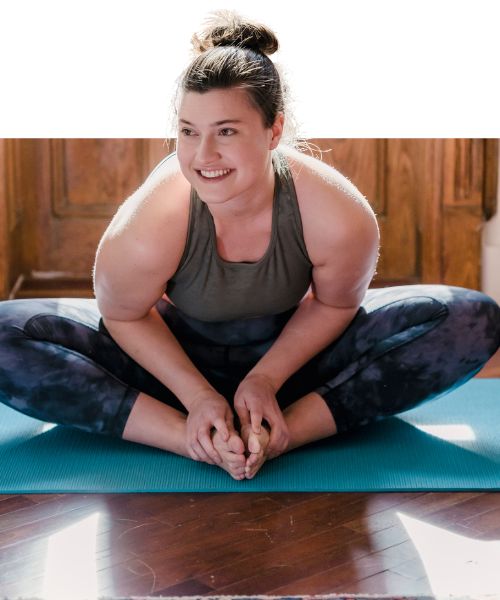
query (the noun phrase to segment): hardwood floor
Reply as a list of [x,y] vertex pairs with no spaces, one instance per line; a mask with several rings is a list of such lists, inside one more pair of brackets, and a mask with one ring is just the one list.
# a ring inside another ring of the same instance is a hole
[[[48,494],[0,496],[0,596],[11,598],[50,595],[66,598],[131,595],[293,594],[350,593],[467,595],[477,598],[480,593],[500,592],[500,579],[496,573],[500,558],[500,494],[476,492],[472,493],[353,493],[95,494]],[[478,377],[500,377],[500,351],[485,367]]]
[[[405,519],[421,526],[426,537],[434,529],[434,562],[442,561],[441,574],[448,578],[470,573],[464,585],[491,592],[487,585],[494,585],[499,555],[500,519],[500,502],[497,493],[395,493],[373,494],[350,493],[196,494],[58,495],[2,496],[0,500],[0,593],[8,598],[42,596],[51,586],[67,584],[73,593],[93,589],[101,596],[141,595],[283,594],[358,593],[427,594],[434,592],[459,591],[453,581],[439,579],[440,571],[426,566],[428,549],[417,536],[411,537]],[[463,593],[473,590],[461,588]]]

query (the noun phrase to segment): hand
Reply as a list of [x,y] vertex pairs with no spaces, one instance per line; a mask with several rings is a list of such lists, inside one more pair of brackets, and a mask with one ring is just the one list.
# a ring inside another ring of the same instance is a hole
[[271,429],[270,441],[267,450],[267,457],[272,458],[285,452],[289,444],[290,434],[282,412],[276,400],[276,391],[271,381],[265,375],[249,374],[240,383],[234,397],[234,407],[237,413],[242,427],[250,423],[255,434],[259,434],[263,417],[267,421]]
[[213,445],[211,432],[214,427],[221,435],[224,441],[228,440],[230,431],[234,431],[233,412],[229,404],[223,396],[214,390],[207,389],[197,394],[190,406],[186,424],[187,448],[191,458],[197,461],[202,461],[212,464],[222,465],[222,459]]

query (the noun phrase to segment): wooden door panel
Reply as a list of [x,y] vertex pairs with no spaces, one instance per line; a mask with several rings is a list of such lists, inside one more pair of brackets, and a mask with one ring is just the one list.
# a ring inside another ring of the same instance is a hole
[[[479,289],[480,281],[481,228],[485,220],[494,214],[498,176],[497,170],[498,140],[440,139],[310,139],[321,150],[314,153],[318,158],[335,167],[353,182],[367,198],[377,215],[381,231],[381,256],[374,284],[379,285],[398,283],[446,283]],[[173,141],[128,139],[97,140],[89,139],[45,140],[24,140],[0,140],[0,155],[2,186],[0,194],[0,293],[4,298],[19,274],[42,273],[60,277],[65,273],[89,282],[97,244],[116,209],[144,180],[153,167],[174,148]]]
[[37,168],[37,202],[30,208],[35,212],[38,225],[38,243],[39,257],[37,268],[42,271],[70,272],[77,275],[90,274],[97,244],[109,222],[120,204],[141,185],[151,168],[160,160],[163,155],[157,143],[153,144],[146,140],[40,140],[36,140]]
[[313,139],[314,144],[326,153],[317,156],[347,176],[367,198],[377,215],[381,233],[381,251],[377,274],[374,281],[379,285],[394,283],[442,283],[479,289],[481,269],[481,230],[485,220],[493,215],[498,177],[497,169],[498,141],[478,139],[431,139],[345,140]]
[[21,148],[17,140],[9,139],[0,139],[0,299],[7,297],[17,280],[20,272],[15,266],[22,263],[23,250],[22,235],[24,213],[23,200],[23,180],[21,172],[22,157]]
[[380,282],[389,281],[413,282],[418,280],[419,275],[417,262],[419,235],[416,213],[419,191],[419,163],[415,156],[419,149],[409,140],[375,140],[371,139],[337,140],[315,139],[311,141],[326,153],[317,156],[338,170],[354,183],[370,203],[377,216],[381,237],[381,247],[377,278]]

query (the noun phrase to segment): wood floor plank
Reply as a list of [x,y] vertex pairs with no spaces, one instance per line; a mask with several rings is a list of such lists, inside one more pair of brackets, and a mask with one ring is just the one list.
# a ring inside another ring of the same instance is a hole
[[471,497],[460,502],[442,508],[427,515],[426,516],[426,521],[436,525],[454,523],[465,525],[472,519],[484,514],[500,509],[500,494],[489,494],[477,493]]
[[[5,560],[0,566],[0,585],[10,584],[18,580],[42,577],[46,568],[48,544],[48,538],[44,536],[38,545],[31,544],[9,560]],[[70,548],[64,556],[60,556],[60,560],[70,558],[72,553],[80,560],[88,560],[95,565],[95,571],[100,572],[122,563],[137,559],[134,555],[122,549],[118,543],[110,545],[108,540],[103,549],[99,543],[103,538],[105,534],[99,534],[96,540],[96,548],[92,555],[87,555],[77,546]]]
[[31,556],[29,558],[20,558],[7,564],[3,564],[0,569],[0,590],[2,590],[5,586],[13,584],[18,581],[29,580],[43,575],[45,571],[47,553],[44,551]]
[[195,576],[201,581],[216,586],[218,591],[250,577],[256,577],[260,579],[262,585],[266,585],[267,579],[273,576],[275,570],[282,570],[289,577],[297,577],[299,571],[308,572],[321,562],[324,556],[328,556],[329,560],[345,562],[348,558],[346,548],[352,540],[359,536],[347,529],[340,526],[307,538],[303,540],[297,540],[291,535],[289,542],[270,548],[266,551],[253,553],[235,562],[220,564],[211,560],[210,568],[203,573],[203,565],[199,565],[199,571]]
[[212,496],[196,502],[194,498],[189,498],[187,502],[180,506],[173,508],[169,506],[156,512],[155,518],[174,527],[181,525],[190,521],[205,520],[209,508],[211,518],[219,521],[230,516],[232,523],[241,520],[261,519],[267,515],[283,508],[282,504],[274,500],[267,495],[250,493],[246,494],[232,493],[230,494],[219,494],[216,499]]
[[202,594],[214,591],[212,588],[194,580],[181,581],[173,579],[167,569],[157,570],[150,567],[147,562],[139,559],[132,560],[115,566],[99,574],[100,589],[98,594],[111,594],[116,595],[123,593],[129,595],[133,592],[147,595],[154,594],[169,588],[179,590],[179,595]]
[[394,516],[398,511],[476,540],[494,528],[500,529],[500,495],[479,493],[425,493],[348,494],[319,493],[309,494],[155,494],[55,495],[51,498],[35,498],[11,495],[3,499],[13,510],[0,515],[0,575],[0,591],[10,597],[41,595],[43,587],[47,542],[50,536],[98,511],[103,517],[97,531],[95,561],[100,595],[208,595],[212,593],[249,594],[261,593],[312,594],[333,592],[370,593],[430,593],[428,585],[422,575],[420,558],[402,523]]
[[424,564],[423,564],[420,556],[416,556],[406,561],[401,562],[396,565],[392,565],[388,568],[393,572],[413,580],[419,580],[426,577],[427,575]]
[[190,579],[175,585],[155,590],[155,595],[170,596],[179,596],[194,595],[194,596],[211,594],[215,593],[214,589],[194,579]]
[[274,492],[270,495],[273,500],[281,504],[285,507],[299,504],[303,502],[308,502],[325,494],[324,492],[292,492],[294,493],[286,492]]
[[50,501],[55,498],[62,497],[64,494],[9,494],[5,495],[0,495],[0,502],[6,499],[18,497],[21,497],[31,501],[34,504],[39,504],[46,501]]
[[455,493],[438,492],[434,493],[430,493],[411,498],[399,505],[397,511],[391,508],[378,512],[372,515],[364,516],[345,524],[356,531],[364,531],[372,533],[389,528],[399,523],[398,511],[407,514],[415,518],[427,516],[440,510],[460,503],[474,497],[478,496],[480,492],[475,493],[463,492]]
[[[276,569],[289,578],[298,577],[300,573],[310,573],[317,569],[322,571],[327,568],[323,560],[331,560],[344,562],[349,560],[351,547],[356,554],[356,559],[363,555],[367,555],[373,552],[371,545],[366,543],[369,538],[365,535],[355,533],[341,526],[332,526],[331,530],[303,539],[293,539],[288,543],[279,543],[275,547],[255,553],[236,563],[225,564],[204,574],[197,575],[198,579],[218,586],[216,591],[236,593],[238,581],[251,576],[259,581],[259,585],[269,588],[268,577],[274,578]],[[392,532],[392,539],[386,533],[377,537],[386,544],[393,545],[401,542],[401,538],[406,539],[407,535],[401,526],[398,532]],[[405,555],[397,558],[398,562],[408,559]],[[226,587],[235,584],[236,588]],[[386,559],[391,561],[391,556]],[[209,578],[215,578],[215,582]]]
[[355,594],[381,594],[404,595],[432,595],[432,590],[428,582],[425,580],[416,581],[405,577],[389,570],[387,570],[350,583],[344,584],[332,589],[328,586],[323,587],[319,586],[317,593],[331,593],[324,590],[328,589],[335,593],[342,593],[347,592]]
[[468,517],[462,518],[461,523],[467,526],[472,527],[484,534],[495,532],[500,528],[500,506],[495,507],[497,508],[477,514],[472,514]]
[[[193,523],[177,528],[184,531],[175,539],[171,537],[162,539],[163,548],[156,548],[154,552],[141,552],[141,558],[154,569],[159,569],[162,565],[169,564],[173,574],[188,578],[193,576],[193,569],[198,573],[206,571],[222,564],[229,570],[230,565],[242,557],[250,557],[261,554],[266,548],[275,547],[279,548],[281,544],[274,544],[264,521],[260,520],[257,527],[252,521],[244,522],[231,521],[226,523],[220,534],[211,527],[207,527],[206,519],[202,519],[196,527],[192,545],[186,546],[186,534],[188,529],[193,527]],[[286,530],[282,540],[287,541],[291,534],[296,541],[305,532],[308,538],[314,531],[305,520],[296,532],[292,523],[293,515],[283,515],[279,513],[297,510],[296,506],[267,517],[276,525],[286,524]],[[200,556],[200,547],[204,547],[204,553]],[[207,586],[212,582],[208,579],[204,579]],[[178,539],[182,539],[182,544],[176,543]],[[321,529],[325,529],[325,524],[321,523]],[[286,516],[290,519],[285,523]],[[352,531],[347,534],[352,537]],[[208,534],[209,540],[204,538]],[[137,547],[135,540],[133,546]]]
[[404,561],[413,559],[419,556],[414,544],[411,539],[407,539],[401,543],[393,545],[387,548],[378,551],[377,554],[380,554],[381,556],[391,558],[396,557],[400,558]]
[[36,579],[22,579],[12,583],[4,585],[2,585],[1,592],[4,598],[40,598],[44,590],[44,586],[45,580],[43,576]]
[[4,532],[51,518],[57,515],[65,514],[77,510],[94,508],[98,510],[102,505],[102,499],[95,495],[91,496],[83,495],[69,495],[56,498],[49,502],[31,505],[12,513],[8,513],[0,516],[0,547],[2,544],[2,539]]
[[[97,507],[93,505],[88,505],[69,511],[65,511],[58,514],[47,516],[41,519],[24,524],[16,524],[16,527],[11,526],[0,533],[0,562],[2,558],[3,551],[11,546],[19,543],[23,543],[29,540],[56,534],[62,529],[69,527],[80,521],[87,518],[98,511]],[[105,514],[99,520],[99,528],[109,527],[109,520]]]
[[[285,555],[290,552],[290,543],[297,547],[309,548],[319,536],[309,522],[304,522],[303,531],[296,532],[294,528],[295,523],[293,515],[288,511],[289,522],[287,525],[286,534],[274,544],[271,536],[276,532],[267,530],[265,520],[259,519],[259,528],[248,528],[262,533],[260,539],[249,541],[243,537],[244,531],[234,527],[236,523],[231,523],[231,528],[237,536],[236,540],[215,538],[226,553],[215,552],[200,538],[204,548],[208,551],[204,554],[211,559],[202,558],[200,563],[199,553],[195,547],[190,553],[185,551],[185,546],[174,554],[171,549],[163,551],[159,550],[141,555],[152,568],[159,568],[161,564],[171,563],[174,559],[178,570],[181,563],[190,577],[194,575],[207,584],[213,584],[211,577],[216,578],[216,583],[225,585],[231,583],[226,579],[230,573],[234,579],[248,577],[252,569],[261,568],[261,563],[256,557],[272,558],[273,549],[275,549],[279,561],[284,551]],[[323,547],[316,548],[310,553],[314,556],[326,551],[331,552],[336,541],[345,542],[338,532],[339,515],[343,513],[339,511],[326,522],[322,521],[319,531],[325,531]],[[313,513],[316,517],[331,508],[332,496],[325,495],[323,501],[329,499],[326,507],[320,512],[317,506]],[[386,537],[385,544],[401,543],[401,535],[406,535],[402,530],[396,539]],[[282,520],[282,515],[271,515],[274,527]],[[383,508],[386,504],[382,501],[372,504],[372,510]],[[392,497],[390,501],[391,505],[397,505],[403,498]],[[346,508],[353,505],[347,505],[344,509],[343,519],[353,518],[346,512]],[[223,570],[226,578],[219,582],[217,578]],[[350,538],[357,537],[351,530],[346,534]],[[364,553],[373,552],[372,548],[368,546]],[[175,571],[181,575],[187,576],[185,572]],[[345,561],[345,549],[341,558]],[[263,574],[261,570],[258,575],[262,579]],[[222,571],[216,568],[222,564]],[[366,535],[359,538],[366,540]],[[213,575],[215,569],[218,575]]]
[[218,591],[223,594],[247,594],[250,590],[257,589],[259,594],[264,589],[270,590],[269,594],[290,594],[305,593],[309,589],[322,589],[325,593],[339,586],[347,586],[361,577],[378,573],[387,569],[393,564],[397,564],[397,558],[389,559],[374,555],[367,555],[353,562],[346,562],[344,556],[344,562],[331,565],[329,557],[320,561],[319,568],[315,570],[302,570],[294,576],[293,571],[286,573],[277,571],[274,580],[266,580],[267,586],[261,584],[258,575],[251,580],[242,581]]
[[296,534],[309,535],[328,527],[326,523],[326,514],[331,502],[328,497],[319,497],[295,506],[287,507],[261,517],[257,526],[255,522],[255,517],[252,512],[248,520],[241,520],[241,515],[216,514],[209,521],[205,518],[183,523],[166,533],[154,532],[142,548],[140,539],[136,539],[133,531],[128,542],[141,551],[159,552],[163,550],[165,558],[191,555],[199,553],[199,545],[203,543],[207,553],[215,553],[220,556],[250,552],[249,547],[263,548],[287,538],[292,526],[290,521],[294,519]]
[[17,496],[13,496],[3,499],[0,503],[0,516],[3,515],[14,512],[20,509],[35,505],[36,504],[24,496],[19,495]]
[[150,516],[154,515],[156,517],[163,512],[170,512],[186,506],[197,506],[206,502],[213,506],[212,500],[217,498],[222,494],[212,493],[137,493],[135,494],[121,494],[105,495],[104,499],[106,503],[113,512],[121,511],[129,516],[133,513],[137,512],[142,513],[144,510]]
[[63,498],[68,495],[62,494],[55,494],[47,493],[43,494],[41,493],[39,494],[25,494],[24,497],[28,498],[36,504],[42,504],[47,502],[51,502],[60,498]]

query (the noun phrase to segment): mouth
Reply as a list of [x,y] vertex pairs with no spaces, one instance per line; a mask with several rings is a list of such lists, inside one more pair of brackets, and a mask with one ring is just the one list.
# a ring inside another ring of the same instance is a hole
[[[226,171],[228,172],[215,176],[204,176],[200,170],[196,170],[196,172],[199,178],[205,182],[211,183],[212,182],[219,182],[225,179],[231,175],[234,170],[230,169]],[[221,170],[222,171],[217,171],[216,173],[223,171]]]

